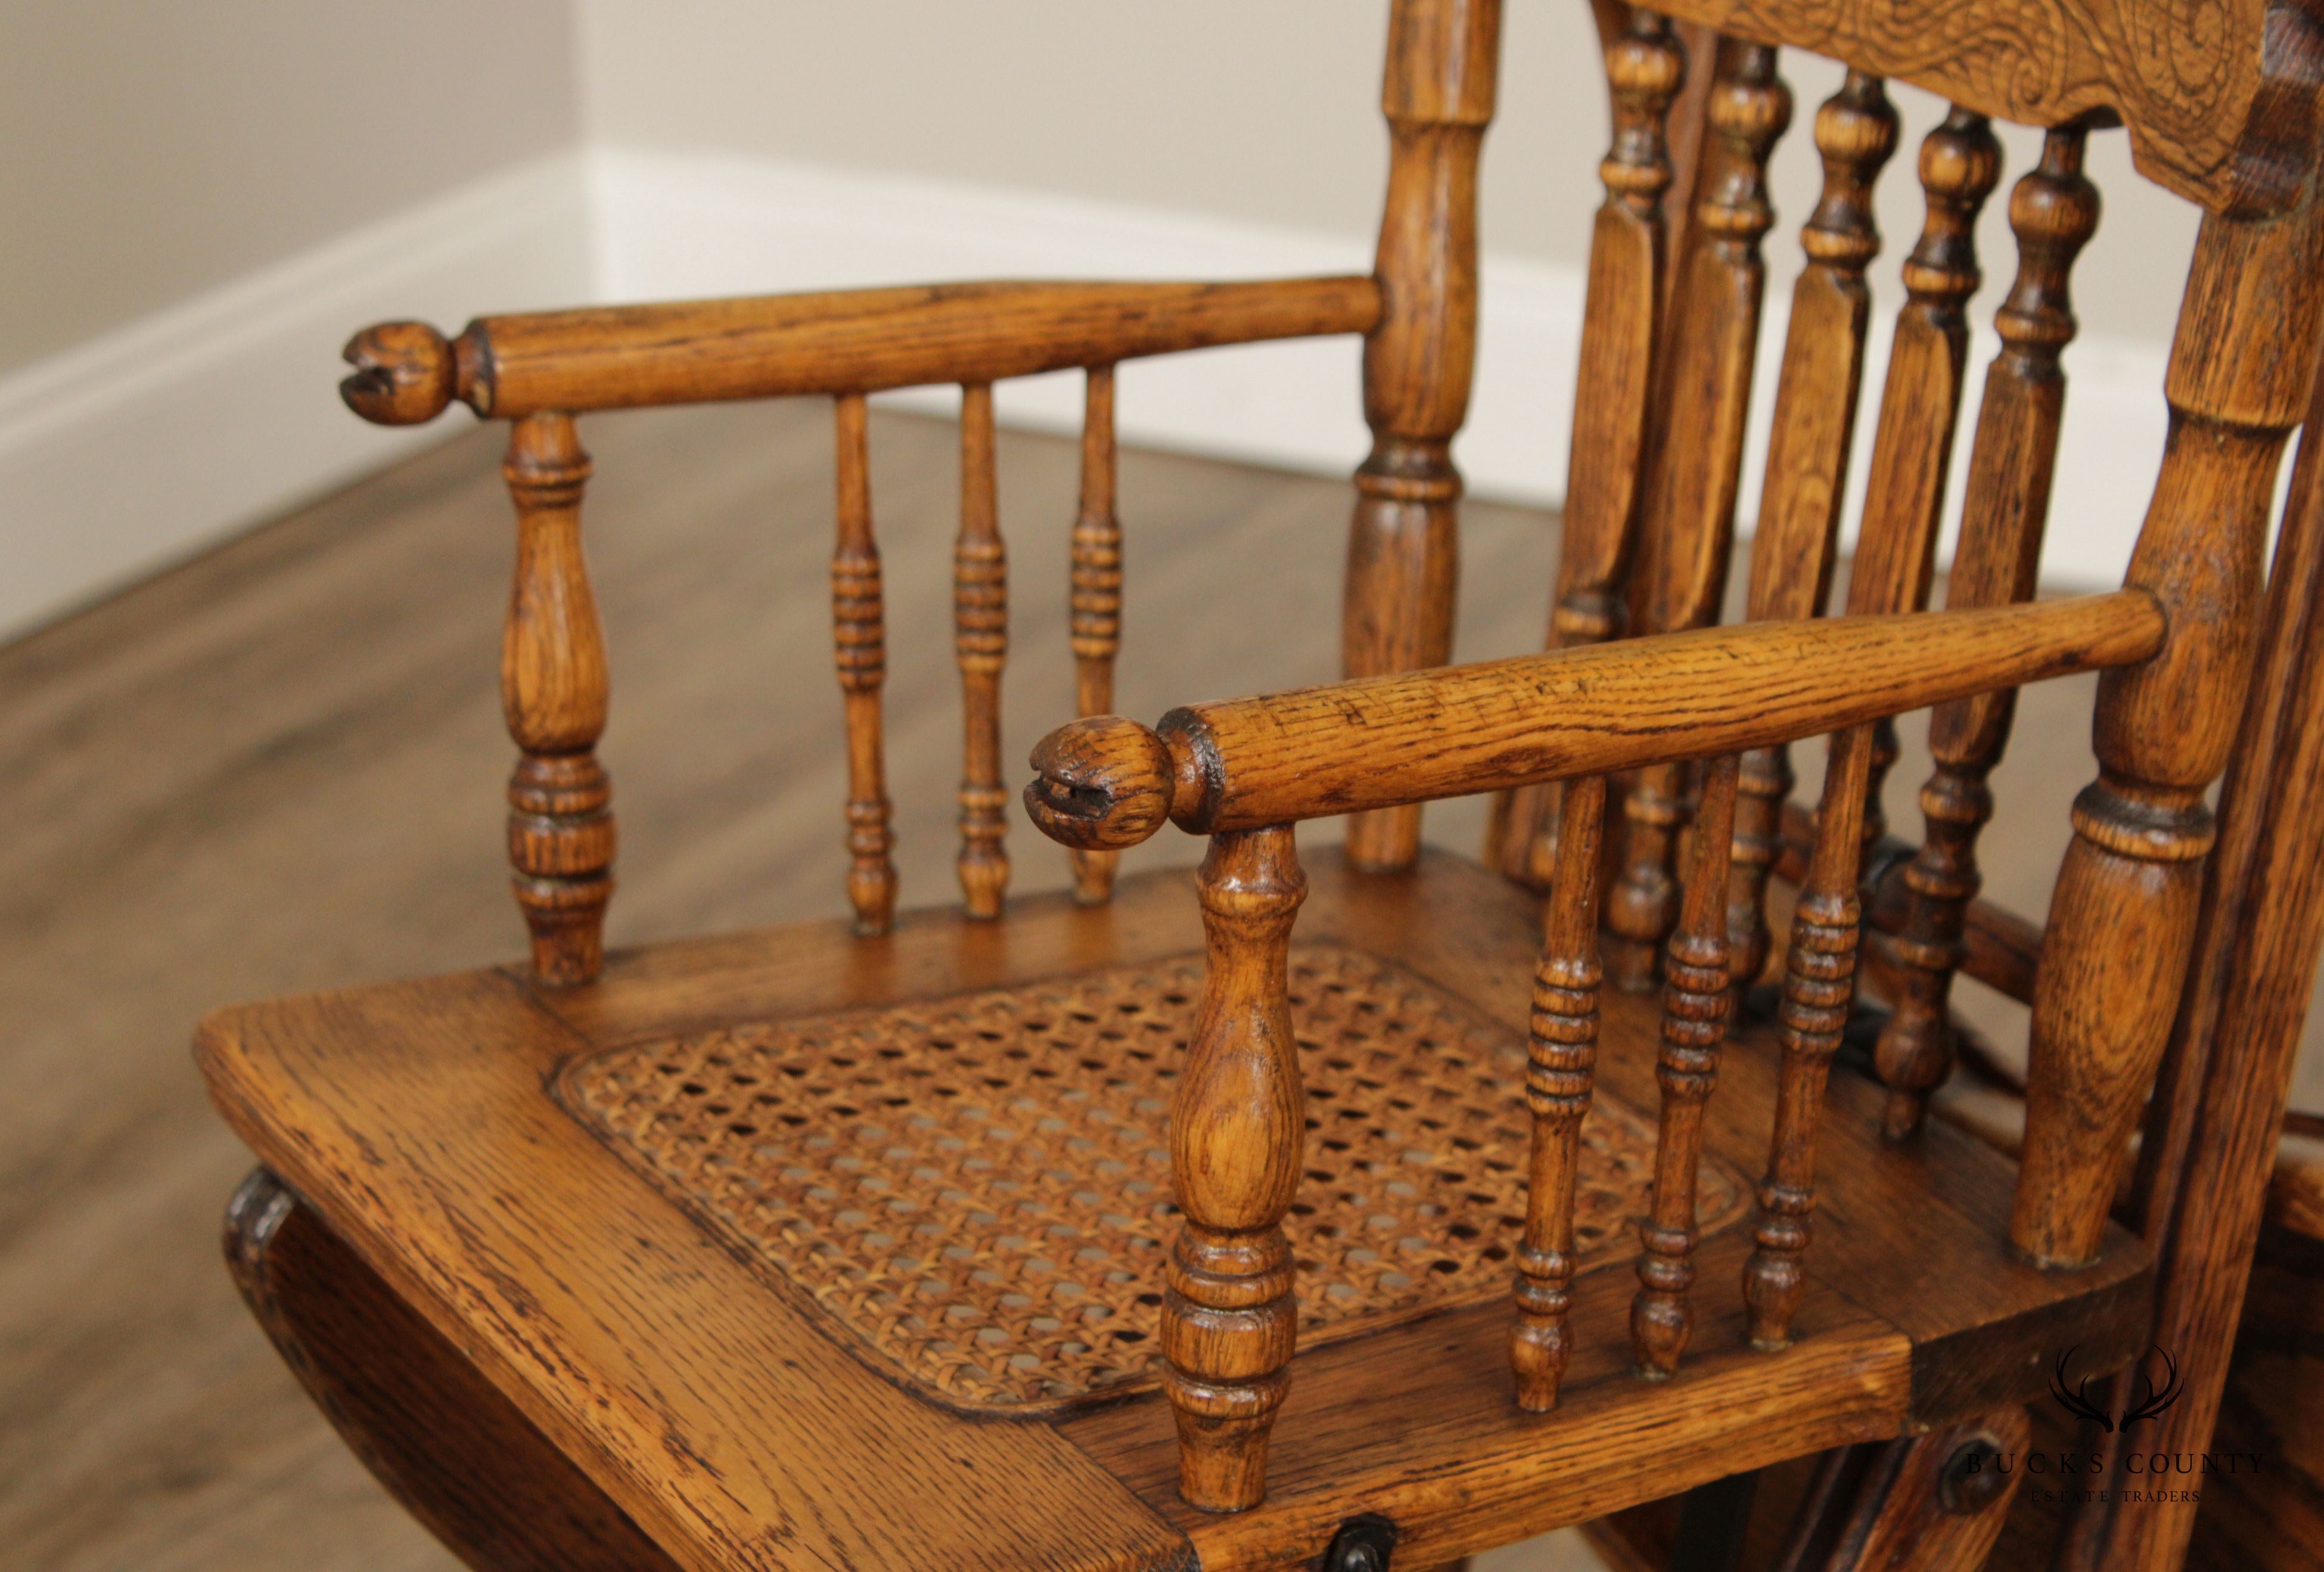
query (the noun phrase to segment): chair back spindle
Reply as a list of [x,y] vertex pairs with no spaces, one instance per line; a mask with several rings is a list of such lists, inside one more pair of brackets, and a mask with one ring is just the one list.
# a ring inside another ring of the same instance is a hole
[[[1577,383],[1588,394],[1576,399],[1549,648],[1572,647],[1617,637],[1627,619],[1621,596],[1638,506],[1654,375],[1666,239],[1664,200],[1674,176],[1664,126],[1686,69],[1686,59],[1667,21],[1636,7],[1604,57],[1615,124],[1609,150],[1600,169],[1607,194],[1594,222]],[[1553,875],[1556,791],[1531,786],[1497,799],[1488,859],[1514,877],[1545,884]]]
[[857,932],[868,936],[887,932],[892,922],[897,892],[890,802],[885,788],[881,691],[885,670],[884,615],[881,561],[873,533],[870,491],[867,412],[862,394],[843,394],[835,401],[837,539],[832,566],[835,653],[844,705],[849,773],[846,815],[851,865],[847,884]]
[[1861,919],[1859,891],[1861,831],[1875,749],[1874,728],[1860,725],[1836,735],[1829,758],[1814,849],[1794,907],[1777,1021],[1781,1068],[1767,1170],[1760,1188],[1752,1249],[1742,1279],[1751,1341],[1762,1348],[1784,1347],[1805,1284],[1804,1254],[1811,1237],[1816,1137],[1831,1061],[1839,1048],[1853,1005]]
[[[1896,326],[1868,479],[1865,537],[1851,573],[1850,610],[1902,611],[1925,607],[1933,577],[1935,547],[1965,381],[1968,336],[1966,304],[1982,281],[1974,244],[1976,223],[1998,179],[2000,152],[1987,116],[1955,106],[1922,143],[1919,172],[1928,203],[1923,231],[1903,271],[1908,297]],[[1862,830],[1868,845],[1886,834],[1883,794],[1886,774],[1899,754],[1892,719],[1877,724]],[[1871,574],[1872,593],[1858,596],[1855,579]]]
[[[1118,515],[1113,366],[1091,367],[1086,375],[1079,510],[1070,544],[1070,632],[1075,663],[1077,714],[1086,717],[1111,713],[1113,706],[1114,666],[1121,635],[1122,532]],[[1118,851],[1072,849],[1075,900],[1096,904],[1110,898],[1119,858]]]
[[[1457,508],[1462,482],[1449,449],[1466,416],[1472,378],[1477,315],[1477,171],[1482,138],[1494,109],[1501,0],[1395,0],[1382,102],[1391,137],[1390,168],[1374,270],[1381,289],[1380,319],[1367,338],[1363,363],[1364,411],[1374,445],[1357,472],[1342,609],[1342,667],[1347,677],[1360,677],[1439,665],[1449,660],[1458,569]],[[1351,818],[1347,853],[1359,866],[1381,869],[1407,866],[1418,856],[1420,810],[1402,808]]]
[[1656,1077],[1661,1098],[1652,1199],[1637,1267],[1640,1285],[1630,1309],[1633,1357],[1639,1373],[1653,1379],[1674,1373],[1693,1325],[1689,1293],[1694,1276],[1698,1188],[1705,1110],[1713,1088],[1730,1007],[1726,910],[1738,769],[1738,757],[1729,753],[1706,766],[1680,920],[1669,940]]
[[972,384],[964,388],[962,409],[961,513],[954,553],[955,655],[961,676],[964,705],[963,773],[959,794],[962,844],[957,865],[965,913],[973,919],[990,920],[1001,916],[1010,867],[1004,847],[1008,791],[1001,777],[1001,681],[1007,653],[1007,575],[1005,548],[999,532],[994,422],[991,384]]
[[1268,1438],[1288,1386],[1296,1326],[1295,1262],[1281,1224],[1296,1193],[1305,1132],[1301,1077],[1286,994],[1289,939],[1307,886],[1296,857],[1294,828],[1288,824],[1214,835],[1196,881],[1206,937],[1208,971],[1173,1103],[1170,1134],[1173,1176],[1183,1222],[1167,1266],[1162,1327],[1163,1376],[1180,1439],[1181,1493],[1197,1509],[1228,1512],[1255,1506],[1264,1493]]
[[535,976],[560,987],[592,981],[602,967],[604,916],[612,893],[615,834],[610,781],[594,753],[607,717],[608,671],[604,643],[586,567],[580,529],[580,504],[592,467],[569,414],[540,412],[513,422],[503,473],[517,514],[515,578],[503,642],[502,677],[504,719],[521,756],[509,784],[508,841],[515,892],[530,930]]
[[[2047,133],[2039,165],[2016,183],[2009,209],[2020,256],[2016,278],[1995,320],[2004,346],[1988,372],[1971,454],[1960,541],[1946,587],[1948,606],[1993,606],[2028,600],[2034,595],[2066,390],[2060,354],[2076,332],[2068,283],[2073,261],[2096,230],[2100,210],[2097,189],[2081,174],[2087,129],[2078,124]],[[1909,1136],[1921,1124],[1928,1095],[1950,1072],[1953,1049],[1948,1020],[1952,976],[1962,962],[1965,910],[1981,888],[1975,845],[1994,808],[1987,781],[2006,744],[2015,702],[2013,689],[1941,706],[1932,716],[1929,738],[1936,766],[1921,794],[1925,838],[1902,876],[1909,897],[1899,934],[1881,941],[1899,984],[1876,1050],[1878,1074],[1890,1091],[1884,1128],[1892,1140]]]
[[[1979,282],[1973,226],[1998,177],[1999,147],[1985,117],[1955,108],[1924,140],[1918,163],[1927,207],[1923,230],[1903,268],[1909,299],[1898,319],[1876,434],[1863,526],[1849,586],[1848,611],[1856,615],[1921,610],[1927,599],[1967,344],[1966,304]],[[1809,879],[1794,910],[1777,1027],[1782,1059],[1769,1159],[1743,1286],[1755,1343],[1783,1346],[1804,1282],[1803,1257],[1810,1237],[1816,1135],[1829,1068],[1854,993],[1860,912],[1858,892],[1887,744],[1878,724],[1848,727],[1833,735]]]
[[[1865,275],[1881,244],[1873,212],[1874,185],[1898,143],[1898,120],[1880,79],[1851,69],[1842,86],[1819,110],[1813,132],[1824,171],[1821,196],[1801,233],[1807,263],[1794,287],[1751,561],[1746,615],[1749,620],[1796,619],[1822,614],[1831,586],[1859,397],[1870,301]],[[1755,982],[1766,967],[1770,946],[1765,918],[1766,885],[1779,850],[1781,814],[1794,783],[1787,744],[1748,752],[1741,761],[1729,902],[1730,967],[1738,987]]]
[[1518,1254],[1510,1350],[1519,1407],[1536,1413],[1553,1410],[1571,1354],[1567,1327],[1575,1265],[1574,1219],[1582,1123],[1591,1106],[1599,1030],[1599,994],[1603,976],[1598,932],[1607,780],[1588,775],[1569,783],[1563,794],[1542,953],[1532,994],[1526,1096],[1532,1120],[1531,1159],[1524,1240]]
[[[1753,44],[1723,49],[1708,112],[1721,157],[1718,178],[1694,215],[1698,232],[1669,324],[1669,430],[1687,436],[1655,444],[1645,505],[1645,527],[1655,539],[1651,581],[1643,596],[1643,632],[1661,633],[1702,626],[1716,620],[1726,583],[1764,284],[1761,242],[1775,220],[1766,184],[1766,160],[1791,119],[1791,91],[1777,74],[1775,49]],[[1608,975],[1618,986],[1636,991],[1652,985],[1658,948],[1672,929],[1678,897],[1671,869],[1682,812],[1683,766],[1658,764],[1643,771],[1627,796],[1621,872],[1607,898]]]

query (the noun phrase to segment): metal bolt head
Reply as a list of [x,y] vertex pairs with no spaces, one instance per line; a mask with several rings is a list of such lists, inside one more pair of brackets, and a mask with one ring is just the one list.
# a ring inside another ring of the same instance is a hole
[[2006,1492],[2009,1481],[2001,1450],[1993,1437],[1980,1434],[1961,1442],[1945,1461],[1938,1480],[1939,1504],[1944,1512],[1958,1515],[1973,1515],[1991,1505]]
[[1364,1514],[1345,1521],[1332,1540],[1322,1562],[1323,1572],[1389,1572],[1390,1558],[1396,1539],[1396,1528],[1388,1519],[1375,1514]]

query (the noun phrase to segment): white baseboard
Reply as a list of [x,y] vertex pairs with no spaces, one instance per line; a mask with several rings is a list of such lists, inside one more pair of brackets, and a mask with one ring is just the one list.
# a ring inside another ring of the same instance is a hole
[[[597,148],[504,172],[0,379],[0,637],[391,459],[438,433],[383,431],[350,418],[332,395],[338,347],[355,328],[383,318],[420,317],[453,329],[473,314],[592,300],[639,300],[982,276],[1237,277],[1366,269],[1366,241],[1099,202],[716,154]],[[1120,419],[1127,440],[1341,475],[1363,456],[1357,344],[1346,339],[1219,349],[1124,367]],[[1554,504],[1562,492],[1583,298],[1578,270],[1488,254],[1473,412],[1456,451],[1474,495]],[[2068,350],[2070,394],[2044,574],[2055,583],[2118,582],[2160,459],[2163,345],[2087,338]],[[1004,421],[1069,430],[1080,415],[1075,380],[1057,375],[1004,385],[999,394]],[[1773,279],[1742,511],[1747,529],[1756,501],[1789,281]],[[1877,323],[1855,476],[1858,503],[1889,329]],[[951,389],[897,395],[917,407],[945,407]],[[1994,347],[1988,331],[1973,352],[1978,380]],[[1954,466],[1956,510],[1966,452]]]
[[480,310],[567,304],[588,296],[591,283],[584,161],[570,154],[503,172],[179,304],[0,378],[0,638],[26,630],[98,595],[442,437],[442,430],[387,430],[355,420],[335,397],[339,347],[355,328],[380,319],[419,317],[457,324]]

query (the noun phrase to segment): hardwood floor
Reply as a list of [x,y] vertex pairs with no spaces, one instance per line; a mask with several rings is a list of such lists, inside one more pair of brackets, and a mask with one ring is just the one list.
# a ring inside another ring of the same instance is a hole
[[[17,1092],[0,1105],[0,1565],[60,1572],[436,1568],[451,1563],[361,1472],[308,1406],[234,1296],[216,1249],[218,1210],[249,1161],[206,1106],[184,1045],[198,1013],[226,1001],[472,965],[522,950],[501,862],[501,785],[509,763],[494,678],[511,539],[493,431],[453,441],[0,652],[0,1071]],[[824,406],[780,404],[602,418],[583,428],[598,462],[586,530],[613,655],[613,717],[604,744],[623,837],[613,943],[844,911],[843,776],[826,599],[832,446]],[[1130,577],[1120,706],[1148,721],[1174,703],[1327,679],[1336,671],[1344,484],[1133,451],[1121,473]],[[947,422],[883,412],[873,417],[873,488],[889,590],[890,763],[906,903],[951,900],[959,701],[950,659],[949,566],[956,489],[955,431]],[[1076,458],[1071,440],[1004,432],[1000,448],[1003,519],[1015,578],[1007,754],[1012,768],[1071,702],[1064,587]],[[2031,696],[1997,789],[2006,809],[1988,844],[1994,893],[2038,913],[2067,833],[2066,803],[2088,774],[2086,683]],[[1461,658],[1534,648],[1546,611],[1554,526],[1541,512],[1472,503],[1466,509]],[[1062,886],[1065,860],[1011,813],[1018,890]],[[1432,812],[1431,837],[1472,849],[1482,811],[1468,803]],[[1907,828],[1924,761],[1911,749],[1891,781],[1891,814]],[[1143,856],[1191,861],[1192,844],[1165,836]]]

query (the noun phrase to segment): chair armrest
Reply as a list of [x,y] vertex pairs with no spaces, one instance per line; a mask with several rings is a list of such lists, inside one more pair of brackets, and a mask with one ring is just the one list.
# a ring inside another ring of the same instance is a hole
[[1165,816],[1190,833],[1234,831],[1727,754],[1798,739],[1969,695],[2152,658],[2163,639],[2163,612],[2143,589],[1994,608],[1734,624],[1174,709],[1153,732],[1115,717],[1061,727],[1036,748],[1026,804],[1043,832],[1070,846],[1125,847],[1155,834]]
[[343,354],[358,369],[340,384],[346,403],[366,420],[392,426],[429,421],[457,398],[486,418],[816,393],[864,393],[923,384],[973,384],[1226,344],[1370,331],[1381,315],[1379,286],[1369,275],[1224,282],[987,282],[583,309],[476,319],[453,341],[424,323],[385,323],[355,335]]

